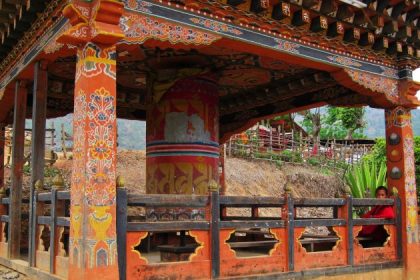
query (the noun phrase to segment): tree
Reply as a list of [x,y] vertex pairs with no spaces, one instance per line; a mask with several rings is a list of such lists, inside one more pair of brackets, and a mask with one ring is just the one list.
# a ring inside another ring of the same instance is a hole
[[340,125],[346,130],[346,134],[345,139],[353,139],[354,133],[358,130],[363,128],[366,126],[366,122],[364,121],[365,107],[353,108],[335,107],[329,106],[327,110],[327,115],[325,121],[326,124],[333,127],[339,127]]
[[312,136],[312,138],[315,145],[319,143],[320,139],[321,125],[321,115],[320,108],[317,108],[313,109],[304,111],[303,115],[304,115],[303,125],[309,134],[310,133]]

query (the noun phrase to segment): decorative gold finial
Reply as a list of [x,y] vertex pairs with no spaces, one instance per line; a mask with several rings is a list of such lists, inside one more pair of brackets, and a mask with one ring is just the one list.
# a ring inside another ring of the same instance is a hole
[[288,194],[291,194],[292,190],[292,188],[289,183],[286,183],[284,187],[284,192]]
[[212,179],[212,180],[209,181],[208,190],[211,192],[215,192],[219,190],[219,186],[217,182],[216,181]]
[[351,194],[351,188],[350,190],[349,186],[345,186],[344,189],[344,193],[346,196],[350,196]]
[[118,176],[117,176],[116,180],[116,184],[117,188],[124,188],[125,184],[125,182],[124,178],[120,175]]
[[392,190],[392,194],[394,197],[398,197],[399,193],[398,194],[398,189],[395,187],[393,187]]
[[43,184],[41,180],[37,180],[35,183],[35,190],[39,192],[39,191],[43,191],[44,189],[44,188]]
[[59,190],[64,189],[64,180],[61,174],[57,174],[53,179],[52,182],[54,190],[55,189]]

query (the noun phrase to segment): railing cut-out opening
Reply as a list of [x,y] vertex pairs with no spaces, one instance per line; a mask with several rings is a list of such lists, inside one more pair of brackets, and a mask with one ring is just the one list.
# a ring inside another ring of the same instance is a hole
[[298,240],[301,245],[308,253],[313,252],[332,251],[337,244],[340,240],[340,238],[335,231],[330,228],[326,227],[319,227],[315,228],[311,227],[307,227],[303,233]]
[[367,230],[370,234],[363,234],[363,230],[359,232],[358,236],[356,237],[359,243],[363,248],[384,247],[385,245],[388,241],[390,236],[386,229],[385,229],[383,225],[369,225],[363,227],[372,227]]
[[41,251],[49,251],[50,243],[50,234],[51,234],[49,226],[45,225],[41,225],[40,227],[39,225],[39,231],[38,250]]
[[134,250],[138,251],[144,259],[145,258],[150,263],[182,262],[189,261],[190,256],[194,254],[196,250],[200,245],[193,236],[190,235],[188,231],[178,231],[174,232],[149,232],[146,237],[142,240],[138,246],[134,247]]
[[231,249],[235,251],[237,258],[246,257],[265,256],[270,255],[270,251],[274,248],[277,243],[279,242],[274,235],[270,233],[269,229],[265,228],[246,228],[242,229],[236,229],[230,236],[227,242]]

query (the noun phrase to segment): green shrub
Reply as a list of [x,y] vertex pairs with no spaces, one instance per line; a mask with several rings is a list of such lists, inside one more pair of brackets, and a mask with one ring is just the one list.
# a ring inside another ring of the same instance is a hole
[[317,166],[321,165],[321,159],[317,157],[313,156],[314,157],[309,157],[307,160],[307,161],[310,165]]
[[352,166],[348,169],[345,175],[345,179],[351,190],[352,196],[358,198],[362,198],[368,196],[373,197],[378,186],[386,186],[386,166],[385,162],[372,161],[368,160],[364,160],[359,163]]
[[[386,162],[386,142],[384,138],[381,138],[377,139],[372,152],[365,156],[364,159],[370,161],[382,162]],[[415,166],[415,171],[417,190],[417,195],[419,199],[420,197],[420,136],[415,136],[414,139],[414,144]]]

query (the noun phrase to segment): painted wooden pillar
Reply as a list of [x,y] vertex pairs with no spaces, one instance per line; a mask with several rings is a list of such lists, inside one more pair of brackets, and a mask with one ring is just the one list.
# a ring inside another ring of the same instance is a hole
[[13,132],[12,165],[12,183],[10,192],[9,223],[9,232],[8,234],[9,238],[8,242],[9,246],[8,251],[10,259],[15,259],[20,257],[21,219],[22,182],[23,178],[24,143],[25,137],[25,121],[27,102],[27,93],[26,82],[17,80],[15,87],[14,112]]
[[386,123],[387,168],[388,172],[388,187],[391,191],[393,188],[397,188],[402,204],[402,235],[403,257],[407,279],[417,279],[420,272],[420,245],[418,224],[416,187],[415,172],[414,145],[410,110],[402,107],[398,107],[393,109],[385,111]]
[[71,202],[70,260],[69,279],[118,279],[117,245],[116,234],[116,163],[117,141],[116,136],[116,45],[104,47],[93,43],[89,43],[78,49],[78,58],[75,81],[73,129],[74,137]]
[[71,26],[57,41],[63,43],[69,43],[77,47],[77,57],[75,81],[73,127],[73,163],[71,185],[69,261],[69,279],[119,279],[117,250],[116,219],[116,154],[117,150],[116,97],[116,43],[124,36],[119,25],[125,4],[120,1],[110,0],[98,0],[84,1],[70,0],[63,11],[64,16],[68,18]]
[[[213,180],[218,182],[219,148],[218,111],[218,92],[216,82],[202,77],[196,76],[179,80],[157,100],[157,94],[155,93],[153,103],[148,112],[147,122],[146,151],[146,167],[147,171],[146,184],[147,194],[191,194],[204,195],[208,193],[209,182]],[[204,213],[196,209],[175,211],[166,209],[148,209],[148,219],[199,219],[204,218]]]
[[[44,178],[45,144],[46,110],[48,85],[47,66],[45,62],[37,61],[34,66],[34,78],[32,112],[32,130],[31,163],[31,178],[30,201],[30,207],[29,232],[31,233],[36,226],[36,222],[33,214],[35,205],[33,203],[34,186],[36,181],[39,180],[43,182]],[[29,234],[29,244],[30,242],[29,262],[31,266],[35,266],[35,237],[33,234]]]

